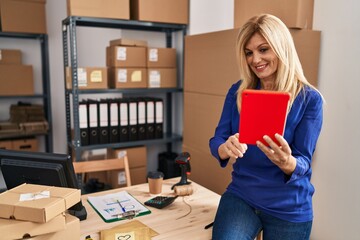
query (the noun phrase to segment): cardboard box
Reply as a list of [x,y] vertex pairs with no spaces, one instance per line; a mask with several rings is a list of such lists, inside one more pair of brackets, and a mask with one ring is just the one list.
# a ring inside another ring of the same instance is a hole
[[[78,88],[81,89],[107,89],[108,87],[108,69],[105,67],[86,67],[82,68],[78,68],[77,72],[78,80]],[[67,66],[66,71],[66,85],[67,89],[72,89],[72,81],[71,68]]]
[[146,48],[144,47],[140,47],[120,46],[109,46],[111,47],[107,47],[106,52],[107,58],[106,56],[107,66],[116,67],[136,67],[145,68],[146,66]]
[[15,150],[19,150],[35,152],[39,151],[38,142],[36,138],[31,138],[27,139],[24,139],[12,140],[12,149]]
[[299,58],[303,68],[304,74],[307,79],[310,83],[316,87],[318,86],[318,77],[320,57],[320,49],[321,35],[321,31],[310,30],[304,29],[298,30],[300,29],[290,29],[291,34],[293,38]]
[[124,148],[119,149],[115,149],[109,148],[107,151],[108,158],[121,158],[125,156],[128,156],[129,166],[129,168],[133,168],[146,166],[147,164],[147,150],[145,146],[140,147]]
[[185,37],[184,90],[194,92],[221,95],[225,95],[227,92],[230,86],[240,78],[238,69],[235,48],[238,30],[227,30],[190,36]]
[[[131,185],[135,185],[145,183],[147,182],[147,167],[135,167],[137,168],[132,168],[130,169],[130,173]],[[113,188],[117,188],[126,187],[125,172],[121,171],[111,171],[110,174],[110,184]]]
[[12,148],[12,141],[0,141],[0,149],[6,149],[11,150]]
[[148,71],[148,87],[151,88],[173,88],[177,87],[177,75],[176,68],[149,68]]
[[177,67],[176,56],[176,49],[174,48],[148,48],[147,53],[147,67],[150,68],[175,68]]
[[130,13],[129,0],[109,0],[103,1],[105,0],[67,0],[67,15],[70,16],[98,17],[101,18],[125,19],[130,19]]
[[34,95],[34,89],[33,70],[32,66],[28,65],[3,64],[2,64],[0,64],[0,95],[8,96],[19,95]]
[[232,163],[231,165],[230,161],[226,168],[221,168],[217,160],[211,154],[209,150],[206,152],[200,151],[199,149],[188,146],[183,143],[183,151],[190,153],[192,159],[196,159],[196,161],[191,160],[191,175],[188,177],[195,182],[221,195],[225,192],[226,188],[231,181]]
[[114,39],[109,42],[110,46],[125,46],[142,47],[147,47],[147,41],[143,40],[131,39],[119,38],[121,39]]
[[80,201],[80,190],[76,189],[57,187],[29,184],[23,184],[18,186],[0,194],[0,218],[22,220],[42,223],[47,222],[65,211]]
[[169,23],[182,24],[189,24],[189,0],[174,0],[170,1],[166,0],[130,0],[131,12],[131,19],[135,20],[155,22]]
[[[188,92],[193,92],[220,95],[226,95],[231,85],[240,79],[235,50],[236,39],[239,29],[232,29],[221,31],[189,36],[185,37],[185,62],[184,85],[184,90]],[[303,29],[289,29],[292,34],[300,61],[301,61],[304,73],[310,83],[317,85],[317,81],[320,49],[320,32],[318,31]],[[200,62],[203,64],[198,64]]]
[[205,152],[209,152],[209,139],[214,135],[215,129],[220,119],[221,114],[225,99],[225,96],[221,96],[198,93],[184,92],[184,121],[183,140],[183,144]]
[[31,238],[28,239],[31,240],[60,240],[64,239],[69,240],[79,240],[80,238],[80,222],[78,218],[68,214],[66,214],[66,229],[57,232],[41,235]]
[[22,63],[22,55],[21,50],[13,49],[0,49],[0,64],[16,64],[21,65]]
[[259,14],[266,13],[274,15],[278,17],[290,28],[308,29],[312,29],[313,25],[314,0],[294,0],[290,1],[286,0],[274,0],[270,1],[266,0],[235,0],[234,5],[234,28],[239,28],[249,19],[254,16]]
[[46,25],[46,15],[45,8],[46,0],[0,0],[1,31],[6,32],[32,33],[47,34]]
[[25,236],[32,237],[45,234],[56,232],[64,230],[66,227],[65,214],[60,214],[48,222],[44,223],[38,223],[27,221],[21,221],[4,219],[0,219],[0,235],[2,240],[6,240],[21,239]]
[[109,67],[109,87],[112,88],[116,88],[120,89],[125,88],[147,88],[147,73],[146,68],[115,68],[111,67],[110,69]]

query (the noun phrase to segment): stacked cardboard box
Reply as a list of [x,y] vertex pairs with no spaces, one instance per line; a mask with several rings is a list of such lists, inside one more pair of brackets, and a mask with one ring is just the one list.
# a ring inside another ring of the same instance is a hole
[[131,15],[131,19],[134,20],[146,21],[155,22],[169,23],[180,24],[188,24],[189,20],[189,0],[174,0],[170,1],[166,0],[130,0]]
[[[255,1],[245,0],[235,0],[235,29],[189,36],[185,37],[184,113],[184,124],[183,151],[188,151],[196,161],[193,162],[191,179],[220,194],[224,192],[231,179],[232,166],[230,164],[224,169],[219,166],[217,160],[210,154],[209,145],[209,139],[213,136],[221,114],[225,97],[230,86],[239,80],[239,76],[235,46],[239,28],[247,19],[256,14],[266,12],[283,14],[280,16],[290,29],[306,77],[313,85],[317,86],[317,79],[319,59],[320,39],[320,32],[312,30],[313,0],[298,1],[274,0],[259,0]],[[219,179],[213,176],[222,176]]]
[[107,1],[101,0],[67,0],[67,12],[68,16],[72,16],[95,17],[102,18],[123,19],[130,19],[129,0],[105,0]]
[[176,49],[172,48],[148,48],[147,50],[148,84],[148,88],[175,88],[177,85],[176,78],[177,80],[176,63]]
[[10,96],[13,95],[34,95],[34,90],[33,69],[31,65],[23,65],[22,60],[21,51],[16,49],[0,49],[0,95]]
[[106,60],[107,64],[109,73],[109,84],[110,88],[147,88],[146,59],[146,52],[147,42],[145,41],[125,39],[116,39],[110,41],[110,45],[106,49]]
[[[108,81],[107,68],[105,67],[80,67],[77,69],[77,73],[78,89],[107,89],[108,87]],[[72,81],[72,71],[71,67],[67,67],[66,70],[66,88],[68,89],[72,89],[73,82]]]
[[53,187],[29,184],[23,184],[19,186],[0,194],[0,234],[2,238],[7,240],[14,239],[65,239],[79,239],[80,235],[80,226],[79,219],[66,213],[66,210],[80,201],[80,190],[67,188]]
[[31,33],[46,34],[46,7],[45,9],[46,0],[0,0],[0,15],[1,31],[6,32]]

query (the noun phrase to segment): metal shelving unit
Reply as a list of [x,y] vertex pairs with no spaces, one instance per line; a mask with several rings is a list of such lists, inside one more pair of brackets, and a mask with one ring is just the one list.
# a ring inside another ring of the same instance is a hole
[[[26,95],[22,95],[4,96],[0,96],[0,100],[19,99],[24,99],[28,100],[37,99],[41,99],[43,103],[45,114],[46,119],[48,123],[49,129],[47,134],[40,134],[45,136],[45,152],[53,152],[53,142],[52,119],[51,104],[50,85],[49,62],[48,52],[49,54],[48,45],[48,34],[38,34],[20,33],[0,32],[0,38],[14,38],[23,39],[36,40],[40,42],[41,56],[42,80],[42,94]],[[39,134],[34,134],[32,135],[22,135],[11,137],[13,139],[29,136],[38,136]]]
[[[182,81],[183,76],[179,77],[177,81],[177,88],[168,88],[150,89],[146,88],[140,89],[116,89],[94,90],[78,90],[78,78],[76,69],[78,68],[76,27],[95,27],[117,29],[161,32],[165,34],[166,42],[166,47],[172,47],[173,37],[174,33],[182,32],[182,44],[184,48],[184,37],[186,34],[187,25],[146,22],[127,20],[108,19],[70,16],[63,20],[62,24],[63,28],[63,44],[64,68],[71,66],[72,84],[72,90],[65,90],[67,138],[68,144],[69,154],[75,153],[74,159],[77,161],[81,159],[81,152],[85,150],[104,148],[115,148],[136,146],[158,144],[167,144],[167,150],[171,152],[172,144],[177,141],[182,141],[182,136],[173,133],[172,118],[173,111],[172,106],[172,99],[173,95],[178,93],[182,94],[183,90]],[[79,115],[79,96],[82,94],[113,94],[134,95],[149,94],[153,95],[160,94],[165,94],[165,113],[166,127],[163,139],[156,139],[137,141],[122,142],[111,144],[106,144],[85,146],[81,146],[80,138]],[[177,69],[182,69],[183,63],[179,63],[181,67]]]

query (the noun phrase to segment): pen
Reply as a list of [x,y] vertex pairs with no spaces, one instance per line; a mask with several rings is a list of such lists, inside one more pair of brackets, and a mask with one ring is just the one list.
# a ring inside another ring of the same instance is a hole
[[213,226],[214,222],[213,222],[209,224],[204,227],[204,229],[207,229]]
[[124,213],[126,212],[126,209],[124,208],[119,200],[117,200],[117,202],[121,208]]

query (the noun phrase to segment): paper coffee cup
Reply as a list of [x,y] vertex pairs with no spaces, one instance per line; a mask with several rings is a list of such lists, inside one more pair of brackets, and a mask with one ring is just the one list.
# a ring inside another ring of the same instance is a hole
[[149,192],[151,194],[160,194],[162,191],[162,187],[164,174],[162,172],[154,171],[153,172],[149,172],[147,178],[148,176]]

